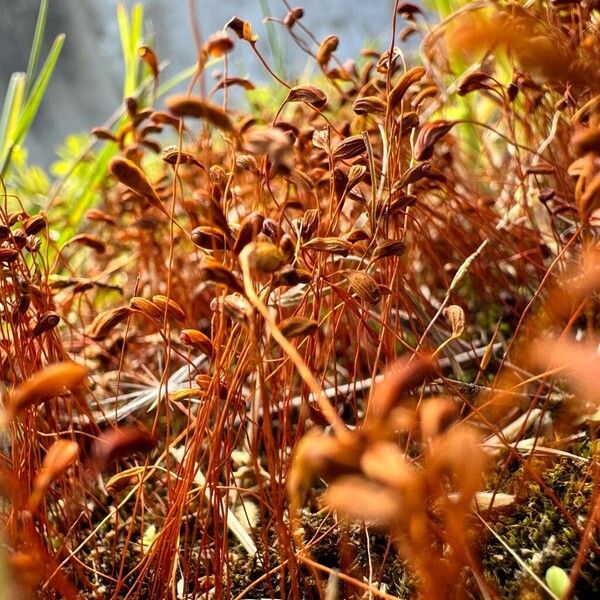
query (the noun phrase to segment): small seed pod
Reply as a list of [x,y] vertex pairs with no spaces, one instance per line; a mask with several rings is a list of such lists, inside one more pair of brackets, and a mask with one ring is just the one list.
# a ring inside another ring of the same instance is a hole
[[161,152],[161,159],[165,162],[171,165],[184,164],[197,166],[202,169],[206,170],[204,167],[191,153],[180,151],[176,145],[172,145],[164,148]]
[[86,328],[86,335],[95,340],[101,340],[107,337],[116,326],[127,318],[131,311],[129,307],[119,307],[102,312],[97,315],[91,324]]
[[317,321],[303,317],[294,316],[284,320],[279,325],[280,332],[287,339],[309,336],[319,329]]
[[247,154],[243,154],[236,157],[236,167],[243,171],[247,171],[251,173],[256,175],[259,171],[257,162],[254,156]]
[[317,51],[316,59],[318,64],[323,68],[325,68],[329,62],[333,54],[338,47],[339,43],[339,38],[334,35],[328,35],[321,43]]
[[354,136],[348,137],[342,140],[333,148],[332,153],[333,158],[337,160],[346,160],[360,155],[367,150],[364,138],[360,135],[356,135]]
[[35,235],[41,232],[47,225],[47,221],[45,213],[41,213],[30,218],[23,222],[23,229],[27,235]]
[[106,250],[106,245],[99,237],[92,234],[78,234],[73,237],[67,242],[69,244],[74,243],[85,246],[93,250],[99,254],[103,254]]
[[153,206],[170,218],[169,214],[164,207],[159,197],[141,169],[132,161],[124,157],[116,156],[111,159],[108,166],[109,170],[114,177],[137,194],[143,197]]
[[144,429],[137,427],[125,427],[104,432],[95,442],[92,451],[92,460],[94,464],[99,471],[103,470],[112,462],[120,458],[128,456],[135,453],[147,453],[154,449],[157,444],[157,440],[151,433]]
[[179,129],[181,123],[180,119],[173,116],[168,113],[161,111],[156,111],[151,114],[150,118],[153,122],[159,124],[164,124],[173,126],[175,129]]
[[278,270],[285,262],[285,256],[278,247],[270,242],[258,242],[253,244],[249,256],[250,266],[260,273],[271,274]]
[[275,220],[270,218],[265,218],[262,224],[262,233],[266,236],[272,240],[275,240],[279,236],[280,228]]
[[117,142],[117,138],[113,132],[110,129],[101,127],[96,127],[91,130],[91,134],[95,136],[97,139],[102,140]]
[[285,257],[286,261],[290,261],[294,257],[296,248],[293,240],[291,236],[286,233],[281,238],[279,245],[279,247]]
[[203,225],[193,229],[190,235],[192,240],[195,245],[203,249],[216,250],[221,250],[225,248],[225,236],[219,228]]
[[297,7],[291,9],[284,18],[283,23],[285,27],[291,30],[297,21],[301,19],[304,15],[304,11],[301,7]]
[[86,214],[86,218],[91,221],[102,222],[112,226],[116,225],[116,219],[112,216],[98,209],[93,208],[88,210]]
[[303,249],[342,255],[345,256],[349,253],[352,247],[351,243],[339,237],[316,237],[303,244]]
[[155,295],[152,297],[152,301],[163,313],[166,309],[167,314],[174,319],[182,324],[186,322],[186,316],[184,310],[177,302],[163,295]]
[[443,310],[444,315],[451,325],[453,337],[459,337],[464,332],[465,326],[465,317],[464,310],[460,306],[456,305],[450,305]]
[[308,284],[312,279],[312,274],[308,270],[300,268],[296,268],[289,265],[288,264],[274,274],[274,279],[273,281],[275,286],[294,286],[300,284]]
[[17,232],[13,234],[14,245],[19,249],[24,249],[27,245],[27,234],[23,231],[17,231]]
[[28,293],[21,295],[17,303],[16,308],[18,312],[22,315],[26,313],[31,303],[31,297]]
[[321,89],[313,85],[305,85],[291,88],[286,99],[286,102],[304,102],[318,109],[324,108],[327,103],[327,97]]
[[216,261],[208,260],[199,267],[199,279],[202,281],[210,281],[225,286],[234,292],[243,293],[243,288],[242,284],[232,271]]
[[390,256],[399,256],[403,254],[406,250],[406,245],[403,241],[391,240],[387,240],[382,242],[377,246],[373,252],[372,257],[373,261],[381,259]]
[[5,247],[0,249],[0,263],[8,264],[13,262],[17,260],[19,256],[19,252],[14,248],[9,248]]
[[159,307],[154,304],[150,301],[142,297],[132,297],[130,300],[130,308],[134,311],[139,312],[146,315],[155,320],[162,321],[164,314]]
[[234,245],[233,250],[236,255],[240,253],[244,246],[253,241],[261,231],[265,220],[263,214],[256,212],[251,212],[242,220],[236,241]]
[[194,329],[183,329],[180,333],[180,338],[183,344],[193,347],[201,351],[208,356],[212,356],[214,349],[212,342],[205,334],[198,330]]
[[207,40],[202,50],[205,55],[208,55],[214,58],[218,58],[226,54],[232,50],[234,46],[234,43],[224,31],[218,31],[220,32],[213,33]]
[[234,128],[233,124],[227,112],[218,106],[205,101],[198,97],[183,95],[176,95],[167,99],[166,104],[170,111],[178,117],[192,117],[202,119],[207,121],[211,124],[227,132],[233,132]]
[[353,291],[355,291],[362,301],[372,304],[376,304],[381,298],[381,294],[377,282],[368,274],[362,271],[347,271],[344,275]]
[[396,84],[392,89],[388,98],[388,110],[392,113],[396,108],[400,107],[401,102],[406,92],[410,86],[420,81],[425,74],[425,68],[417,66],[409,70],[401,76]]
[[12,416],[36,404],[40,404],[64,392],[65,389],[72,389],[82,384],[87,376],[87,369],[83,366],[70,361],[49,365],[36,373],[17,387],[11,395],[7,409]]
[[57,326],[60,321],[60,316],[56,313],[52,311],[48,311],[41,316],[32,331],[32,336],[37,337],[42,334],[53,329]]
[[366,115],[385,114],[388,106],[384,100],[377,96],[366,96],[356,99],[352,106],[353,110],[356,114],[361,116]]

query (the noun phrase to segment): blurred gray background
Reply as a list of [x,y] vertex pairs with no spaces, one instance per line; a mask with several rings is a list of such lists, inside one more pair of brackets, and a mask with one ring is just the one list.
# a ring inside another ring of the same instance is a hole
[[[85,131],[102,124],[121,102],[123,68],[116,15],[117,0],[50,0],[44,48],[46,53],[55,35],[65,32],[66,40],[58,65],[27,142],[31,158],[46,166],[52,159],[54,149],[68,133]],[[300,4],[306,12],[303,21],[320,40],[333,32],[340,37],[341,42],[337,53],[341,60],[358,57],[360,50],[366,43],[384,48],[389,42],[393,0],[305,0]],[[169,60],[170,64],[163,77],[167,79],[195,61],[196,54],[187,0],[142,0],[147,32],[154,37],[154,47],[160,60]],[[40,0],[0,0],[0,103],[3,98],[12,71],[26,70]],[[288,11],[280,0],[196,0],[197,11],[203,38],[220,29],[234,15],[252,22],[253,30],[260,36],[259,47],[264,55],[270,58],[267,31],[263,22],[263,12],[282,19]],[[265,72],[245,44],[238,42],[231,57],[231,74],[248,75],[255,81],[266,81]],[[281,26],[273,24],[285,51],[285,68],[289,78],[302,76],[307,66],[307,56],[298,50]],[[134,1],[128,0],[124,3],[130,10]]]

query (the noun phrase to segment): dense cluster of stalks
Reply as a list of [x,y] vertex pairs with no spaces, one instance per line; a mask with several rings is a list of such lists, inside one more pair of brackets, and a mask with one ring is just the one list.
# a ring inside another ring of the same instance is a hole
[[[267,63],[251,25],[237,18],[199,45],[197,73],[186,92],[149,106],[127,97],[126,116],[117,129],[97,128],[94,135],[115,148],[100,205],[88,211],[79,233],[59,249],[53,241],[62,224],[45,213],[29,215],[16,197],[5,195],[0,214],[0,373],[3,401],[0,467],[3,549],[12,597],[116,598],[393,597],[400,593],[378,577],[394,553],[403,560],[415,593],[425,598],[502,597],[504,592],[480,559],[498,510],[511,511],[524,497],[506,492],[507,479],[518,470],[523,480],[535,482],[575,532],[577,553],[561,566],[570,577],[557,592],[538,571],[536,594],[572,595],[588,562],[598,556],[600,496],[596,490],[578,514],[545,483],[539,461],[578,460],[570,441],[584,433],[592,451],[582,461],[581,482],[598,481],[598,450],[593,444],[598,416],[597,292],[600,282],[596,229],[600,196],[600,143],[598,14],[592,3],[469,4],[431,30],[416,6],[395,1],[390,47],[385,51],[365,50],[358,62],[338,60],[336,35],[318,41],[303,24],[303,10],[292,7],[278,23],[318,66],[321,75],[310,83],[285,82]],[[228,54],[250,49],[286,95],[279,106],[261,106],[252,115],[228,107],[228,89],[253,84],[228,72]],[[333,514],[340,529],[339,554],[324,565],[313,557],[324,531],[308,537],[306,521],[316,514],[326,522]],[[348,532],[358,525],[366,542],[374,531],[387,536],[388,550],[365,565],[354,559]],[[224,70],[208,93],[205,67],[217,58]],[[421,38],[420,62],[404,56],[401,43]],[[149,47],[139,52],[158,82],[160,62]]]

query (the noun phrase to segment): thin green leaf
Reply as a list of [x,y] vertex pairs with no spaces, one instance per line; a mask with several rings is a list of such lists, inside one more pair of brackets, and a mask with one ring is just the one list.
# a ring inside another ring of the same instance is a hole
[[41,0],[34,36],[30,53],[27,69],[27,95],[31,91],[31,87],[34,79],[41,51],[47,17],[48,5],[48,0]]
[[48,56],[33,86],[19,117],[17,125],[9,143],[10,145],[0,166],[0,176],[4,177],[10,160],[10,155],[14,146],[22,142],[33,122],[50,80],[63,45],[65,38],[64,34],[61,34],[56,37]]
[[114,147],[110,144],[106,144],[95,158],[93,167],[90,170],[89,176],[85,184],[78,195],[70,200],[68,213],[59,238],[56,242],[57,247],[61,247],[75,232],[87,210],[92,207],[99,193],[99,185],[107,175],[108,163],[110,159],[115,153]]
[[6,152],[10,146],[10,141],[18,120],[24,100],[26,87],[27,78],[25,73],[18,72],[11,75],[0,119],[0,164],[4,164]]

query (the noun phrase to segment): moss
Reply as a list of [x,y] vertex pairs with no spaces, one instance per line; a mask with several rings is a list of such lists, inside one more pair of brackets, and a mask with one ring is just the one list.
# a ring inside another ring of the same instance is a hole
[[[388,536],[369,531],[369,546],[367,550],[365,528],[355,525],[341,526],[330,516],[304,511],[302,524],[305,540],[319,539],[318,543],[311,547],[312,558],[320,564],[333,569],[338,569],[360,581],[366,582],[371,571],[374,584],[378,583],[381,589],[392,595],[403,599],[414,598],[416,593],[415,583],[393,547],[388,547]],[[265,570],[255,558],[243,557],[232,566],[232,592],[234,596],[240,593],[249,585],[264,575]],[[252,597],[267,597],[275,590],[279,590],[282,585],[279,571],[252,588]],[[307,599],[319,597],[316,584],[308,569],[304,569],[305,574],[300,585],[302,597]],[[349,598],[362,596],[361,591],[353,585],[346,585],[340,580],[340,597]],[[282,557],[272,556],[271,566],[282,563]],[[285,582],[284,589],[289,589],[289,582]],[[327,580],[324,572],[322,580]]]
[[[543,580],[547,569],[554,565],[560,567],[569,572],[578,553],[581,538],[537,483],[530,481],[520,468],[504,483],[502,491],[516,493],[520,499],[512,513],[499,516],[490,523],[496,532],[523,560],[534,573]],[[555,462],[541,472],[541,477],[556,495],[566,510],[580,526],[584,526],[592,494],[593,481],[583,477],[585,472],[580,463],[572,459],[564,458]],[[483,563],[486,575],[502,592],[503,598],[544,598],[548,596],[529,575],[525,573],[503,545],[491,536],[483,551]],[[579,598],[600,597],[600,560],[591,552],[586,559],[575,589],[575,595]],[[590,445],[588,441],[570,449],[575,454],[586,457],[590,455]],[[531,465],[540,472],[546,464],[534,461]],[[593,539],[595,544],[600,543],[600,537],[596,534]]]

